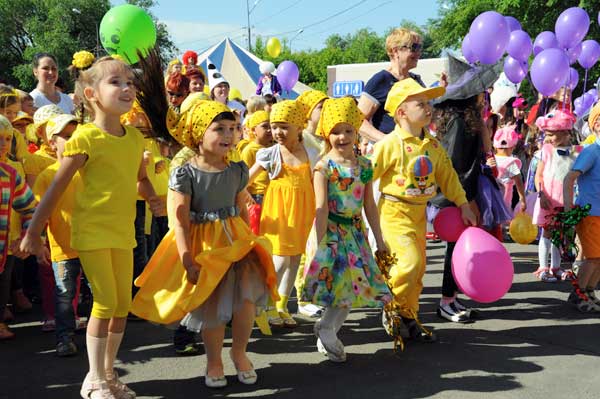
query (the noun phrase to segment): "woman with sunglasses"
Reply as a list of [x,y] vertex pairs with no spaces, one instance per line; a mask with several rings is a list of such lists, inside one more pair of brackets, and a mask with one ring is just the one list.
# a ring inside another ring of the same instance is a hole
[[[364,120],[360,129],[360,134],[365,137],[371,142],[377,142],[394,129],[394,121],[385,111],[383,106],[386,102],[389,91],[395,82],[408,78],[412,78],[425,87],[419,75],[408,72],[416,67],[422,51],[422,38],[418,33],[404,28],[396,28],[386,39],[386,50],[390,60],[389,67],[377,73],[368,81],[360,98],[358,106],[365,116]],[[440,84],[445,86],[445,77],[443,73]]]
[[178,109],[189,93],[190,80],[184,75],[179,72],[173,72],[169,77],[166,84],[166,89],[167,99],[170,106]]

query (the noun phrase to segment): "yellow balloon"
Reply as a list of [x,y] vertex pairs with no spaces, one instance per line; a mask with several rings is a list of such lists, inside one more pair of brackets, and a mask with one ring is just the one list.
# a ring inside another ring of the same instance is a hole
[[229,100],[240,99],[240,100],[243,99],[242,95],[239,89],[235,88],[231,88],[229,94]]
[[280,40],[275,37],[271,37],[268,41],[266,45],[267,52],[271,57],[275,58],[279,56],[281,52],[281,45]]
[[519,212],[514,218],[511,222],[509,227],[509,231],[510,235],[514,241],[520,244],[528,244],[534,241],[538,234],[538,226],[533,224],[531,216],[523,212]]

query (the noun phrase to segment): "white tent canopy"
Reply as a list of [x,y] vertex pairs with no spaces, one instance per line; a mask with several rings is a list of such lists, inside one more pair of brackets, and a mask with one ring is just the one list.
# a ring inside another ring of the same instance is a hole
[[[207,59],[210,59],[229,83],[231,88],[235,88],[240,91],[244,99],[246,99],[255,94],[257,84],[261,75],[259,70],[259,66],[263,61],[228,38],[225,38],[219,43],[215,45],[198,55],[198,63],[206,73],[207,69]],[[287,98],[295,98],[301,93],[312,88],[299,82],[298,82],[290,93],[284,93],[282,97]]]

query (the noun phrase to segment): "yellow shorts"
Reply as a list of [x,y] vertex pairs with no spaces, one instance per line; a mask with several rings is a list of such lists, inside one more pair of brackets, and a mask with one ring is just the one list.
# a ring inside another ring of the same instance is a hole
[[575,227],[580,240],[584,259],[591,259],[600,258],[600,240],[597,238],[600,237],[600,216],[587,216]]

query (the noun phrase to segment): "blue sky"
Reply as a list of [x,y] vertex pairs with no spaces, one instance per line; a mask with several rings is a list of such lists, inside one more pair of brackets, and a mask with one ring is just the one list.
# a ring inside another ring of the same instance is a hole
[[[425,24],[428,19],[437,16],[438,5],[437,0],[269,0],[259,0],[250,15],[253,40],[257,34],[264,37],[277,36],[280,40],[293,38],[292,45],[293,50],[314,49],[322,48],[324,42],[327,37],[336,33],[344,35],[365,27],[369,28],[380,34],[390,27],[398,26],[402,19],[412,20],[418,24]],[[246,48],[247,42],[247,15],[246,0],[193,1],[189,0],[159,0],[159,4],[151,10],[159,20],[167,24],[171,37],[182,52],[189,49],[201,51],[220,41],[223,37],[228,36]],[[257,0],[249,0],[251,9]],[[113,4],[121,4],[125,1],[116,0]],[[296,34],[303,28],[303,33]]]

